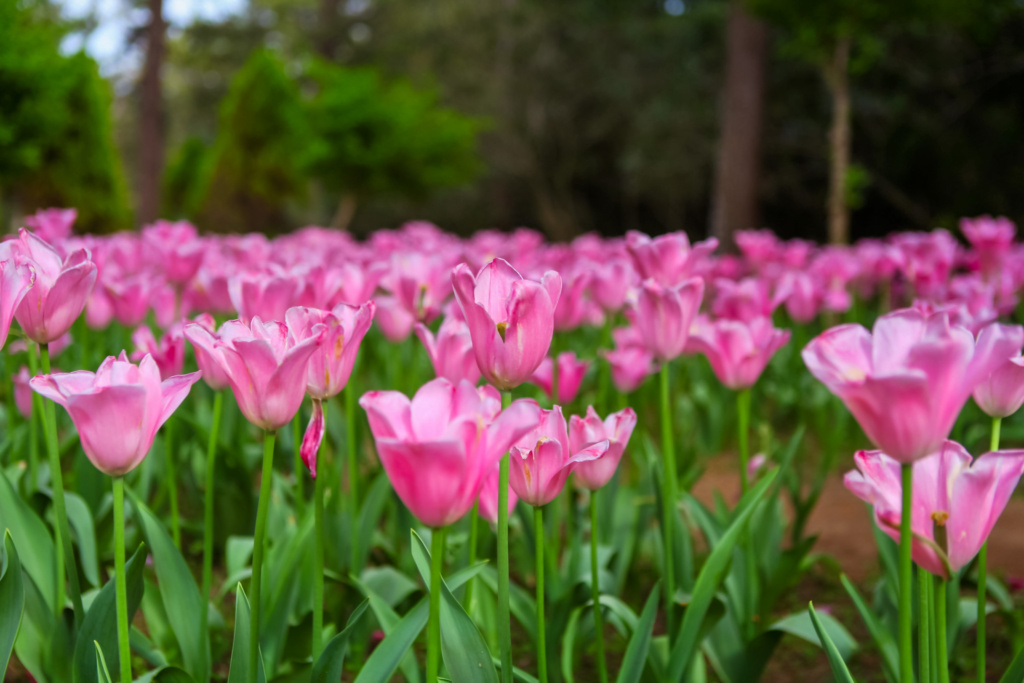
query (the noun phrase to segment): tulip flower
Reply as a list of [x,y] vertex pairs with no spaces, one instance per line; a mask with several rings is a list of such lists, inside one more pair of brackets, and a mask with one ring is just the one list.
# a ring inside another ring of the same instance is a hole
[[743,322],[736,320],[721,319],[712,321],[705,316],[699,316],[691,327],[686,351],[703,353],[707,358],[718,379],[727,387],[734,390],[746,389],[754,385],[773,355],[789,341],[790,331],[774,328],[770,318],[762,317]]
[[144,253],[148,261],[163,274],[167,281],[180,286],[192,279],[198,271],[206,255],[207,247],[195,227],[187,221],[173,221],[159,220],[153,224],[143,227],[141,241]]
[[646,378],[656,371],[653,354],[648,351],[638,330],[632,326],[615,328],[612,333],[616,348],[611,351],[604,351],[603,355],[609,363],[613,382],[619,391],[626,394],[631,393],[641,386]]
[[610,481],[616,470],[636,424],[638,418],[632,408],[627,408],[608,416],[603,422],[592,406],[588,406],[586,417],[571,416],[568,429],[570,450],[577,453],[581,452],[589,446],[607,441],[609,445],[606,452],[596,459],[579,462],[575,467],[576,482],[592,492],[602,488]]
[[989,416],[995,418],[1008,417],[1017,412],[1024,403],[1024,356],[1017,355],[1006,360],[991,373],[988,378],[977,385],[973,392],[973,398],[980,408]]
[[553,360],[546,356],[531,377],[531,381],[542,389],[549,398],[561,404],[569,404],[575,400],[591,362],[577,359],[575,352],[570,351],[558,354],[558,397],[554,398],[552,394],[553,372]]
[[[494,526],[498,521],[499,468],[494,466],[490,475],[486,477],[478,495],[478,514]],[[514,491],[509,490],[506,514],[511,515],[517,504],[518,498]]]
[[830,329],[812,341],[801,353],[810,372],[844,402],[874,444],[900,463],[909,463],[936,451],[948,435],[963,405],[973,390],[1024,345],[1024,328],[993,324],[983,329],[976,340],[966,328],[950,324],[947,313],[924,314],[916,309],[904,309],[879,317],[871,333],[859,325],[842,325]]
[[472,346],[472,340],[469,328],[463,320],[447,316],[440,327],[436,336],[423,323],[416,323],[415,332],[425,348],[433,366],[437,377],[443,377],[454,383],[465,380],[474,385],[478,383],[481,375]]
[[146,356],[151,356],[158,366],[162,378],[165,379],[181,373],[184,363],[184,338],[181,325],[174,325],[157,342],[150,327],[144,325],[136,329],[132,336],[132,340],[136,350],[131,354],[130,359],[134,362],[138,362]]
[[581,325],[587,315],[589,302],[586,298],[586,293],[591,281],[591,272],[583,270],[576,269],[563,278],[561,291],[554,313],[554,328],[558,331],[566,331],[575,329]]
[[242,322],[247,323],[256,317],[266,320],[283,321],[288,308],[301,304],[301,297],[303,284],[302,280],[277,267],[266,271],[252,271],[243,273],[229,280],[228,288],[231,301]]
[[147,271],[142,273],[106,281],[106,273],[103,288],[104,298],[108,301],[114,317],[123,325],[127,327],[137,326],[144,321],[153,301],[157,298],[157,291],[164,286],[164,282]]
[[15,316],[27,337],[39,344],[47,344],[67,333],[84,308],[96,282],[97,269],[86,249],[73,251],[66,259],[62,259],[55,249],[34,234],[22,228],[18,240],[11,248],[16,262],[30,267],[35,275],[35,281],[15,310]]
[[632,309],[632,321],[644,344],[657,360],[664,362],[674,359],[684,352],[692,322],[698,312],[704,292],[704,280],[695,276],[673,287],[666,287],[650,279],[644,281],[637,300]]
[[15,404],[20,414],[27,419],[31,418],[32,410],[32,391],[29,384],[32,377],[28,367],[22,365],[18,373],[12,377],[13,383]]
[[557,273],[548,270],[539,283],[526,280],[503,259],[495,259],[483,267],[475,279],[466,264],[459,264],[452,272],[452,281],[457,299],[470,330],[475,355],[482,375],[499,390],[509,390],[528,380],[546,355],[550,346],[554,326],[553,315],[560,295],[561,281]]
[[744,321],[762,317],[770,317],[783,299],[777,291],[775,296],[771,296],[768,285],[763,279],[751,277],[737,281],[721,278],[714,280],[715,293],[711,309],[716,318],[721,318]]
[[58,208],[39,209],[35,214],[25,217],[24,221],[26,226],[34,231],[36,235],[46,242],[53,244],[59,244],[72,235],[72,227],[77,217],[77,210],[73,208],[66,209]]
[[384,278],[384,287],[392,292],[399,304],[415,321],[428,323],[437,317],[445,300],[451,296],[451,259],[443,255],[436,255],[425,256],[421,251],[409,251],[393,255],[390,276]]
[[652,238],[638,231],[629,231],[626,236],[626,246],[642,279],[651,279],[663,287],[671,288],[682,283],[697,272],[701,264],[718,246],[718,239],[712,238],[691,246],[686,233],[682,232],[669,233]]
[[625,306],[628,293],[639,284],[639,278],[631,261],[623,256],[611,258],[594,266],[594,274],[589,283],[591,296],[601,307],[606,312],[611,313],[619,311]]
[[396,297],[389,295],[379,295],[374,299],[377,309],[376,321],[381,331],[387,340],[393,343],[399,343],[407,339],[416,322],[416,318],[403,307]]
[[[935,453],[915,461],[913,472],[913,495],[911,527],[914,539],[912,550],[914,562],[933,574],[947,579],[971,561],[981,548],[1006,505],[1024,471],[1024,451],[996,451],[973,459],[961,445],[952,441],[944,441]],[[872,505],[878,527],[897,540],[899,535],[902,490],[899,461],[880,451],[860,451],[855,456],[856,470],[849,471],[844,478],[845,486],[858,497]]]
[[[202,374],[203,381],[215,392],[219,392],[229,386],[229,379],[222,364],[213,352],[207,349],[212,348],[208,342],[207,336],[203,336],[204,344],[194,342],[187,325],[183,327],[183,334],[192,343],[197,364]],[[203,328],[214,341],[218,340],[219,336],[214,318],[206,312],[196,317],[193,323]]]
[[986,215],[975,218],[961,218],[960,223],[960,229],[974,250],[978,260],[978,267],[983,275],[987,277],[992,275],[999,271],[1013,242],[1016,232],[1016,227],[1012,221],[1004,217],[998,217],[994,218]]
[[8,249],[4,249],[5,245],[0,244],[0,349],[5,345],[15,313],[28,291],[34,286],[35,274],[30,266],[16,263],[13,256]]

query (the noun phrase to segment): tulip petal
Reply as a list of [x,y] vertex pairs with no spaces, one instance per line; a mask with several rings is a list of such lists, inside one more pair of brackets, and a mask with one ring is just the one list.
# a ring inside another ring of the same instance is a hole
[[314,480],[317,475],[317,463],[319,450],[325,434],[325,420],[321,401],[314,398],[312,402],[313,408],[311,418],[303,437],[300,450],[300,455]]

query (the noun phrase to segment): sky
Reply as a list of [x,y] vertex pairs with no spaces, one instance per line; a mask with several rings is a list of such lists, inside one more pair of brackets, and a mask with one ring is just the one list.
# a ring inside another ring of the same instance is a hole
[[[70,19],[85,18],[92,12],[97,18],[97,27],[87,36],[79,33],[66,36],[62,49],[68,53],[76,52],[84,46],[87,52],[97,60],[104,75],[111,76],[128,74],[136,70],[141,63],[141,55],[127,44],[129,34],[133,27],[143,25],[148,22],[148,10],[134,7],[131,0],[59,0],[63,15]],[[218,20],[243,10],[247,0],[164,0],[164,16],[171,30],[184,27],[196,19]]]

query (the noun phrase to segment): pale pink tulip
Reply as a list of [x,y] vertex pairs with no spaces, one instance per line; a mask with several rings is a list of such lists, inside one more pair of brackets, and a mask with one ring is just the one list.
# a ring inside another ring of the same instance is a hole
[[650,279],[646,280],[641,287],[638,298],[632,309],[632,321],[648,350],[661,362],[670,361],[684,352],[692,322],[698,312],[704,292],[704,280],[696,276],[668,289]]
[[228,287],[230,298],[240,320],[246,323],[256,317],[265,320],[283,321],[287,309],[300,304],[305,280],[283,271],[278,267],[263,272],[255,271],[240,274],[229,280]]
[[83,450],[97,469],[112,476],[122,476],[136,467],[148,453],[158,430],[187,396],[191,387],[201,377],[199,372],[171,377],[161,382],[159,368],[148,354],[138,366],[131,364],[123,351],[118,359],[110,355],[95,373],[87,371],[37,376],[29,381],[34,391],[64,407],[78,430]]
[[626,246],[642,279],[651,279],[663,287],[671,288],[687,280],[695,274],[707,258],[718,246],[718,240],[713,238],[691,245],[687,235],[683,232],[669,233],[652,238],[640,232],[631,231],[626,234]]
[[618,390],[623,393],[631,393],[641,386],[647,377],[656,372],[653,353],[648,351],[638,330],[632,326],[615,328],[612,333],[616,346],[614,350],[602,352],[609,364],[613,382]]
[[35,280],[35,273],[30,266],[17,264],[7,242],[0,246],[0,349],[6,344],[11,324],[16,312],[28,291],[33,287]]
[[575,467],[576,481],[585,488],[595,491],[605,486],[614,475],[637,422],[637,416],[631,407],[609,415],[603,422],[592,406],[588,406],[586,417],[582,418],[575,415],[570,417],[569,428],[570,449],[575,452],[582,452],[586,447],[605,441],[609,444],[607,451],[596,459],[580,462]]
[[999,271],[1012,245],[1016,232],[1016,227],[1012,221],[1005,217],[993,217],[987,215],[974,218],[961,218],[960,223],[961,231],[970,243],[978,260],[978,267],[983,275],[990,276]]
[[[211,351],[207,350],[211,345],[205,334],[199,344],[194,341],[189,331],[189,327],[187,323],[183,328],[183,334],[192,344],[197,364],[202,374],[202,378],[209,387],[215,391],[221,391],[229,386],[229,380],[222,364]],[[215,340],[219,338],[214,318],[206,312],[194,318],[194,323],[204,329]]]
[[180,286],[192,279],[197,273],[205,258],[207,246],[199,236],[195,227],[187,221],[176,221],[158,220],[153,224],[143,227],[141,241],[144,256],[151,265],[162,273],[168,282]]
[[443,377],[454,383],[465,380],[474,385],[478,383],[481,375],[472,347],[472,340],[468,326],[465,321],[454,317],[446,317],[442,323],[436,336],[423,323],[417,323],[415,327],[416,334],[424,346],[433,366],[437,377]]
[[375,319],[382,333],[389,342],[399,343],[407,339],[416,322],[416,318],[392,295],[380,294],[374,299],[377,312]]
[[1010,416],[1017,412],[1024,403],[1024,356],[1018,355],[1006,360],[1000,365],[983,381],[975,388],[972,395],[978,406],[989,416],[1001,418]]
[[132,339],[135,349],[129,358],[134,362],[138,362],[148,355],[152,357],[160,371],[161,378],[165,379],[181,373],[184,363],[185,342],[181,325],[174,325],[157,341],[152,331],[148,326],[139,326],[132,335]]
[[58,208],[50,208],[37,211],[34,215],[25,217],[24,221],[26,226],[31,229],[43,240],[51,244],[60,245],[72,235],[72,227],[77,217],[77,210],[73,208],[66,209]]
[[733,390],[745,389],[754,385],[775,353],[789,341],[790,331],[775,328],[770,318],[764,317],[754,318],[748,321],[721,319],[712,321],[705,316],[699,316],[691,327],[687,351],[705,354],[720,383]]
[[531,382],[540,387],[550,399],[555,400],[561,404],[568,404],[575,400],[591,362],[577,358],[575,352],[569,351],[558,354],[558,398],[554,399],[552,395],[553,371],[553,363],[551,357],[545,357],[531,377]]

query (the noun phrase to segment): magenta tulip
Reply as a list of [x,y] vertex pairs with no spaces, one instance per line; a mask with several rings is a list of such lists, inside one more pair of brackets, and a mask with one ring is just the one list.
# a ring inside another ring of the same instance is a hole
[[669,233],[652,238],[640,232],[631,231],[626,234],[626,246],[642,279],[651,279],[663,287],[673,287],[682,283],[697,273],[702,263],[718,246],[718,240],[713,238],[691,245],[687,235],[683,232]]
[[638,300],[632,309],[632,321],[647,349],[661,362],[670,361],[684,352],[692,322],[698,312],[704,292],[704,280],[695,276],[673,287],[665,287],[650,279],[644,281],[639,293]]
[[561,352],[558,357],[558,399],[552,397],[552,382],[553,362],[550,357],[545,357],[531,377],[531,382],[540,387],[550,399],[554,400],[561,404],[568,404],[575,400],[591,362],[577,359],[575,352]]
[[482,375],[473,352],[471,335],[467,324],[462,320],[452,317],[446,317],[442,323],[436,336],[423,323],[417,323],[415,327],[416,334],[424,346],[433,366],[437,377],[443,377],[454,383],[464,380],[476,385]]
[[950,324],[947,313],[924,314],[916,309],[904,309],[879,317],[871,333],[859,325],[849,324],[831,328],[810,342],[801,353],[810,372],[844,402],[874,444],[900,463],[909,463],[935,452],[947,437],[964,403],[976,386],[1024,345],[1024,328],[994,325],[984,328],[976,340],[967,329]]
[[586,417],[570,416],[569,435],[570,449],[575,452],[581,452],[587,447],[605,441],[609,444],[607,451],[597,459],[580,462],[575,467],[576,481],[584,488],[595,491],[605,486],[613,477],[637,422],[637,417],[632,408],[627,408],[608,416],[603,422],[592,406],[588,406]]
[[715,317],[744,321],[762,317],[770,317],[783,299],[777,292],[775,296],[771,296],[768,285],[763,278],[750,277],[737,281],[721,278],[714,280],[714,297],[711,308]]
[[610,447],[610,442],[606,439],[573,450],[568,434],[567,425],[560,406],[555,405],[551,410],[540,410],[540,422],[528,433],[518,440],[509,453],[510,462],[509,481],[511,488],[521,500],[535,507],[546,505],[556,498],[563,489],[568,477],[579,463],[596,460],[604,455]]
[[1016,227],[1012,221],[1004,217],[998,217],[994,218],[986,215],[975,218],[961,218],[960,223],[961,231],[970,243],[978,260],[978,266],[983,275],[989,276],[997,272],[1008,254],[1013,242],[1016,232]]
[[173,221],[159,220],[153,224],[143,227],[141,241],[144,254],[149,263],[160,271],[167,281],[179,286],[189,281],[195,276],[202,264],[207,252],[207,247],[203,240],[199,238],[197,229],[187,221]]
[[30,381],[31,388],[37,393],[52,400],[65,408],[78,430],[83,450],[98,470],[115,477],[122,476],[136,467],[148,453],[158,430],[188,395],[191,387],[201,377],[199,372],[171,377],[161,382],[159,368],[148,354],[138,366],[131,364],[123,351],[119,358],[107,357],[95,373],[85,371],[37,376]]
[[240,320],[246,323],[257,317],[266,320],[283,321],[287,309],[301,304],[303,280],[275,268],[265,272],[247,272],[230,279],[228,283],[229,296]]
[[20,229],[18,241],[11,247],[16,262],[31,267],[35,275],[35,281],[16,309],[15,316],[27,337],[40,344],[49,343],[67,333],[84,308],[96,282],[97,268],[86,249],[75,250],[63,261],[55,249],[28,230]]
[[43,240],[52,244],[60,244],[72,235],[72,227],[77,217],[77,210],[73,208],[66,209],[58,208],[41,209],[33,215],[25,217],[25,225],[33,231]]
[[134,362],[138,362],[148,355],[152,357],[160,371],[161,378],[165,379],[181,373],[184,363],[185,340],[180,325],[175,325],[157,342],[149,326],[142,326],[136,329],[132,336],[132,341],[135,347],[130,359]]
[[789,341],[790,331],[775,328],[770,318],[764,317],[754,318],[748,321],[721,319],[712,321],[705,316],[699,316],[691,328],[687,351],[705,354],[720,383],[733,390],[745,389],[754,385],[775,353]]
[[618,312],[625,306],[629,292],[637,287],[639,283],[639,278],[631,261],[624,257],[620,256],[611,258],[594,266],[594,275],[590,282],[590,292],[592,297],[605,312]]
[[648,351],[638,330],[632,326],[614,329],[612,333],[617,348],[611,351],[605,351],[603,355],[609,363],[613,382],[617,389],[623,393],[631,393],[641,386],[647,377],[656,371],[653,354]]
[[494,259],[481,269],[475,279],[466,264],[459,264],[452,272],[452,281],[456,297],[470,330],[475,355],[482,375],[500,390],[509,390],[528,380],[546,355],[550,346],[554,324],[553,317],[561,289],[561,278],[553,271],[546,272],[539,283],[526,280],[503,259]]
[[265,323],[256,316],[248,326],[236,320],[225,322],[216,338],[200,324],[188,323],[185,327],[185,335],[196,348],[200,349],[221,366],[242,412],[251,423],[267,431],[274,431],[288,424],[298,411],[306,390],[306,373],[310,358],[322,344],[327,332],[326,327],[316,325],[309,336],[297,339],[285,323],[274,321]]
[[[936,452],[918,460],[913,466],[912,509],[911,527],[913,534],[912,554],[915,562],[931,573],[946,579],[971,561],[985,542],[1024,472],[1024,451],[999,451],[985,454],[974,460],[960,444],[945,440]],[[858,469],[847,473],[844,479],[845,486],[858,497],[872,505],[877,525],[898,543],[902,492],[900,462],[879,451],[860,451],[854,457]]]
[[35,281],[35,273],[30,266],[17,264],[7,244],[0,244],[0,349],[5,345],[12,321],[18,308]]
[[502,412],[498,392],[492,387],[477,388],[464,380],[456,385],[443,378],[437,378],[422,386],[411,400],[397,391],[376,391],[365,394],[359,402],[366,411],[381,463],[400,499],[422,523],[435,528],[444,527],[462,518],[472,507],[486,478],[496,469],[499,460],[512,443],[534,428],[539,416],[539,407],[533,401],[517,400]]

